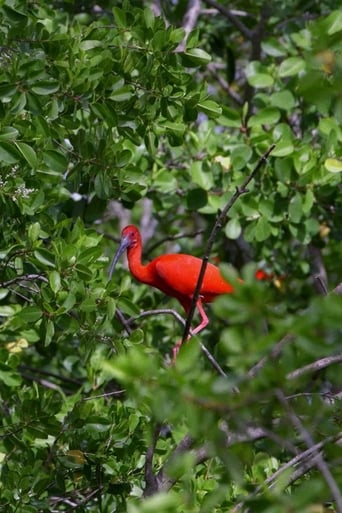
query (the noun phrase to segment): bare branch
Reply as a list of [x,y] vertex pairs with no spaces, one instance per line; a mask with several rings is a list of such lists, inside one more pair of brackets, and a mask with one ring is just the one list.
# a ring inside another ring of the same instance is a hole
[[[183,439],[172,452],[160,470],[157,474],[156,478],[158,486],[158,491],[167,491],[176,483],[177,479],[169,477],[167,474],[167,467],[172,460],[179,455],[184,454],[192,448],[194,441],[190,435],[186,435]],[[226,442],[225,446],[229,447],[237,443],[248,442],[263,438],[267,436],[267,433],[265,429],[254,426],[247,426],[243,432],[234,433],[229,431],[229,429],[224,427],[222,428],[226,436]],[[194,466],[204,462],[210,457],[210,453],[204,445],[191,451],[194,456],[195,458]]]
[[177,50],[180,52],[185,50],[186,46],[187,39],[190,33],[194,29],[201,10],[201,4],[200,0],[189,0],[188,5],[187,11],[183,19],[182,26],[185,32],[184,40],[178,45]]
[[128,321],[125,318],[123,314],[120,309],[116,309],[115,315],[124,327],[128,335],[132,334],[132,330],[130,326]]
[[120,397],[124,395],[126,391],[125,389],[121,389],[121,390],[114,391],[101,394],[82,398],[82,401],[87,401],[99,399],[106,398],[114,396],[118,396]]
[[34,281],[39,280],[48,283],[48,279],[44,276],[40,274],[29,274],[25,275],[20,275],[10,280],[0,283],[0,287],[5,288],[13,284],[28,281]]
[[227,93],[238,106],[242,106],[244,102],[242,98],[238,95],[234,89],[230,87],[229,83],[217,72],[217,69],[214,63],[209,63],[207,66],[207,70],[210,72],[220,85],[223,90]]
[[171,460],[179,455],[187,452],[192,446],[194,442],[193,438],[189,435],[186,435],[176,447],[155,477],[157,485],[157,491],[167,491],[175,484],[177,480],[176,478],[172,478],[167,475],[167,466]]
[[205,231],[202,229],[200,229],[193,232],[189,233],[180,232],[176,234],[168,236],[165,237],[161,239],[153,244],[149,246],[147,253],[146,251],[147,254],[152,252],[153,251],[159,246],[163,244],[168,241],[174,241],[183,238],[194,238],[203,233]]
[[132,325],[137,319],[150,316],[168,314],[174,316],[178,322],[182,324],[183,326],[185,325],[185,321],[180,314],[176,311],[172,309],[168,309],[164,308],[166,309],[157,309],[147,310],[142,312],[134,317],[129,318],[126,322],[128,326]]
[[327,275],[323,261],[322,255],[320,249],[310,244],[308,247],[308,252],[312,271],[313,275],[314,283],[315,288],[318,293],[325,296],[328,292],[327,287]]
[[310,433],[305,428],[300,419],[292,409],[282,391],[283,390],[276,390],[276,395],[279,401],[283,406],[293,426],[300,434],[307,447],[313,451],[315,461],[315,465],[319,470],[324,478],[329,488],[336,505],[336,509],[338,513],[342,513],[342,494],[331,472],[320,451],[315,448],[316,444],[314,442]]
[[150,445],[147,450],[145,460],[145,483],[144,496],[146,497],[152,495],[158,491],[158,483],[157,478],[153,472],[153,459],[157,442],[160,434],[161,423],[157,423],[152,436],[152,441]]
[[[322,448],[327,444],[333,442],[339,443],[342,437],[342,431],[336,435],[328,437],[306,450],[301,452],[284,464],[265,480],[264,484],[256,488],[246,499],[250,499],[254,497],[259,493],[263,491],[265,483],[271,490],[275,484],[276,485],[278,479],[285,472],[292,468],[294,469],[290,476],[287,479],[285,487],[289,486],[302,477],[317,464],[317,452],[321,453]],[[240,511],[244,503],[240,502],[234,509],[234,511]],[[246,512],[247,510],[242,510]]]
[[338,284],[333,290],[333,293],[340,295],[342,295],[342,283]]
[[301,376],[312,372],[316,372],[333,364],[340,363],[342,362],[342,352],[341,354],[325,357],[318,360],[314,362],[297,369],[287,374],[287,379],[295,379]]
[[224,5],[219,3],[215,0],[204,0],[205,4],[216,9],[228,19],[246,39],[251,40],[252,36],[252,31],[248,29],[248,28],[239,18],[235,13]]
[[[179,321],[184,327],[186,322],[183,318],[182,318],[178,312],[172,309],[153,309],[155,310],[150,310],[142,312],[138,315],[127,320],[126,321],[127,325],[129,326],[133,323],[139,318],[155,315],[164,314],[169,314],[175,317],[177,321]],[[223,370],[217,361],[204,344],[200,342],[200,346],[202,351],[214,369],[223,377],[227,377],[227,374]],[[234,390],[237,391],[237,389]]]

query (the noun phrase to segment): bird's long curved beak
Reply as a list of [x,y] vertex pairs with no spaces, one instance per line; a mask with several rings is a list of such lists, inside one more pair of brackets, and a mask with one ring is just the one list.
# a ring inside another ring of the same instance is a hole
[[119,259],[124,252],[128,247],[129,245],[129,241],[127,238],[123,237],[120,242],[120,245],[112,260],[109,271],[109,280],[111,279],[115,269],[115,267]]

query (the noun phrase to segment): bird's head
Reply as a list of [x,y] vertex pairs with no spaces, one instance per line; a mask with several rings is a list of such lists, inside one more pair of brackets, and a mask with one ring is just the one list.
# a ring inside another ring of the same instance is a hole
[[140,234],[138,228],[133,225],[128,225],[122,230],[121,235],[121,239],[119,247],[112,260],[109,272],[109,279],[111,279],[116,265],[120,257],[124,252],[124,251],[137,246],[137,245],[141,244],[141,239]]

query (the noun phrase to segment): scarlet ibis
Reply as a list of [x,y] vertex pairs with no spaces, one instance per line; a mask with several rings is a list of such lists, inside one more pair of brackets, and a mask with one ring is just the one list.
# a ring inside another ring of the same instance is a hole
[[[116,263],[126,249],[130,273],[139,281],[157,288],[169,296],[177,299],[188,314],[202,263],[202,259],[186,254],[165,254],[157,257],[144,266],[141,261],[142,251],[142,242],[140,232],[136,226],[130,225],[122,229],[120,245],[112,261],[109,273],[111,279]],[[200,324],[191,331],[191,335],[195,335],[205,328],[209,321],[202,304],[212,302],[218,295],[234,292],[233,287],[223,279],[219,270],[215,265],[208,263],[200,291],[200,295],[196,305],[201,318]],[[173,349],[173,359],[175,360],[182,342],[180,340]]]

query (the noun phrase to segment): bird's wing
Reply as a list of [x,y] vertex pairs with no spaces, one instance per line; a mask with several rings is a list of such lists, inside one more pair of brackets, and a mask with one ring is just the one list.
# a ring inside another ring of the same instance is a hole
[[[191,298],[194,292],[197,282],[202,264],[202,260],[194,256],[183,254],[171,254],[158,257],[153,261],[156,280],[156,286],[162,290],[167,294],[178,298],[182,297]],[[208,264],[201,289],[201,295],[204,301],[211,301],[216,295],[229,292],[232,292],[232,288],[222,277],[218,268],[211,264]]]

